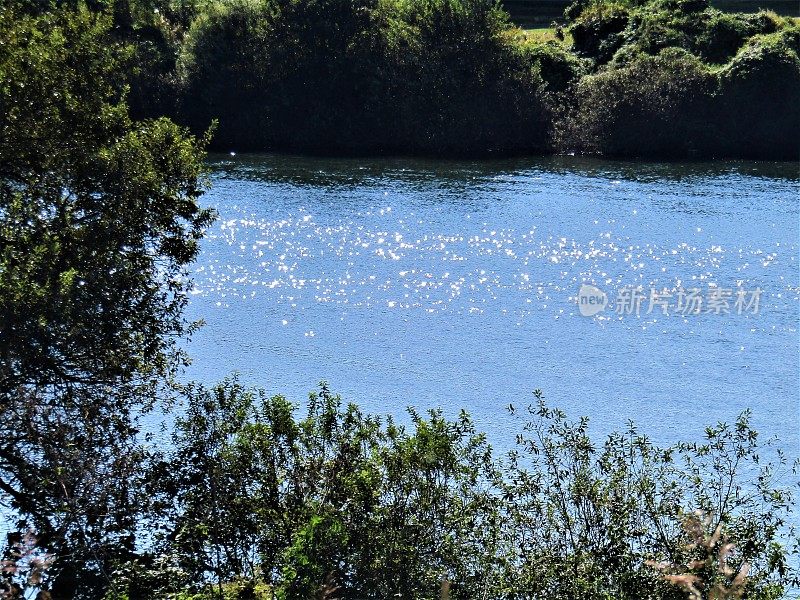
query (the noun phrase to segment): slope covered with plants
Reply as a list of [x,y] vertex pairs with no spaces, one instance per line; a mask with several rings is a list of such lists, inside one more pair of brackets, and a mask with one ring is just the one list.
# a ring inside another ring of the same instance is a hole
[[200,133],[216,118],[218,127],[214,143],[220,149],[251,150],[269,149],[332,153],[421,153],[434,155],[566,152],[573,151],[618,156],[796,158],[800,153],[800,92],[799,25],[774,13],[726,14],[710,7],[706,0],[578,0],[565,11],[565,24],[556,34],[569,41],[535,41],[513,26],[499,6],[489,0],[232,0],[183,8],[183,20],[166,18],[161,11],[156,22],[129,31],[149,60],[132,88],[145,114],[167,113]]

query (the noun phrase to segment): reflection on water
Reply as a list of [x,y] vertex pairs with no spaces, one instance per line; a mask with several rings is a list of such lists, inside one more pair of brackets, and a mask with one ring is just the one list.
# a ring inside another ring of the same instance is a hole
[[[236,369],[249,381],[300,400],[322,378],[345,397],[375,412],[400,414],[405,406],[442,406],[453,414],[462,407],[474,414],[496,446],[507,447],[514,439],[504,406],[525,404],[536,386],[573,415],[589,414],[601,432],[622,426],[629,417],[661,443],[699,433],[702,424],[732,419],[745,407],[754,407],[756,427],[778,436],[798,454],[798,167],[787,163],[626,163],[569,157],[473,162],[402,159],[335,159],[253,156],[215,156],[211,163],[214,187],[205,199],[220,211],[196,266],[190,316],[208,322],[188,347],[195,361],[187,376],[211,383]],[[591,283],[612,298],[627,285],[676,293],[683,288],[763,290],[758,313],[729,314],[663,315],[660,311],[622,316],[609,309],[589,318],[581,316],[574,298],[582,283]]]
[[794,181],[800,180],[800,169],[796,164],[784,162],[724,161],[678,162],[609,161],[593,157],[551,156],[536,158],[508,158],[493,160],[454,160],[407,158],[341,158],[248,154],[231,156],[214,154],[209,162],[216,176],[225,179],[259,181],[276,184],[331,186],[366,185],[388,178],[399,178],[407,183],[436,181],[437,185],[462,187],[472,182],[509,181],[518,175],[537,173],[578,174],[585,177],[618,178],[644,182],[668,181],[689,183],[705,178],[746,176]]

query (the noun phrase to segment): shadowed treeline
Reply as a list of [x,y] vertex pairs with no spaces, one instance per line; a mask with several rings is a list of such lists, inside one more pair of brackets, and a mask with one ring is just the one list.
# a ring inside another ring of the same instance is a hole
[[[511,25],[507,14],[491,0],[238,0],[229,1],[109,0],[113,23],[110,35],[134,51],[128,70],[128,98],[135,117],[169,116],[200,135],[214,123],[213,149],[249,151],[271,150],[340,155],[410,154],[440,156],[490,156],[573,152],[626,157],[795,159],[800,153],[800,24],[773,12],[725,13],[709,6],[707,0],[576,0],[565,9],[563,24],[546,36],[530,35]],[[36,14],[41,8],[27,0],[17,0],[19,12]]]

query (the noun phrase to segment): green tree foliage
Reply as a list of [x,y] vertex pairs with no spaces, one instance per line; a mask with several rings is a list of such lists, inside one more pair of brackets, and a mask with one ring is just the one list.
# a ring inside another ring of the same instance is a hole
[[[534,43],[508,22],[508,17],[493,0],[96,0],[88,5],[111,16],[113,37],[130,44],[135,54],[125,73],[131,112],[137,119],[167,115],[200,134],[216,119],[221,123],[213,147],[224,150],[284,150],[327,153],[501,154],[575,151],[628,156],[794,158],[800,156],[795,103],[796,60],[796,22],[773,13],[727,14],[710,7],[707,0],[576,0],[564,13],[571,46],[563,42]],[[711,92],[665,79],[680,76],[691,62],[690,54],[716,79]],[[635,76],[643,76],[656,87],[668,87],[669,101],[657,100],[650,111],[636,91]],[[697,113],[680,113],[680,133],[662,139],[661,124],[671,110],[695,106]],[[30,0],[14,0],[31,13],[42,13],[57,5]],[[641,127],[652,120],[657,142],[651,147]],[[754,45],[769,50],[770,59],[752,60]],[[748,121],[735,119],[737,105],[748,109]],[[621,110],[632,106],[636,115],[629,123]],[[619,71],[615,77],[593,79],[594,75]],[[609,116],[614,127],[602,126],[600,116]],[[627,95],[608,99],[599,90]],[[584,133],[581,123],[598,123]]]
[[752,15],[722,13],[699,2],[656,1],[644,3],[581,2],[566,11],[575,18],[570,27],[577,52],[591,62],[593,72],[579,80],[567,102],[568,114],[555,125],[558,147],[614,156],[687,157],[736,157],[779,159],[800,157],[800,115],[794,107],[800,102],[800,60],[798,56],[798,25],[766,11]]
[[709,7],[707,0],[616,0],[612,2],[605,0],[578,0],[565,11],[569,21],[569,30],[574,40],[574,49],[581,55],[593,59],[598,67],[609,62],[619,48],[655,55],[665,48],[681,48],[712,64],[724,64],[733,57],[749,38],[756,35],[772,33],[792,25],[791,21],[764,11],[755,14],[725,13]]
[[34,530],[40,548],[55,555],[48,580],[57,597],[78,597],[79,591],[102,586],[102,572],[111,556],[127,556],[133,549],[133,532],[137,511],[134,499],[140,454],[136,441],[136,412],[155,397],[156,391],[181,361],[174,339],[188,329],[181,315],[184,302],[183,268],[196,256],[198,239],[212,216],[196,204],[201,192],[202,146],[169,121],[132,122],[120,94],[130,53],[109,37],[110,20],[83,10],[50,12],[35,17],[4,7],[0,11],[0,325],[0,496],[19,518],[19,531]]
[[[222,145],[346,151],[503,152],[544,149],[553,119],[562,147],[615,155],[796,157],[800,138],[800,29],[772,15],[722,17],[699,0],[575,4],[570,10],[578,56],[558,44],[522,44],[497,6],[485,0],[237,0],[225,5],[177,7],[143,2],[58,6],[21,0],[0,7],[0,507],[13,520],[3,555],[0,592],[20,595],[22,587],[48,589],[53,598],[156,598],[174,594],[244,598],[267,592],[288,599],[316,596],[436,598],[446,589],[452,598],[677,598],[682,594],[649,565],[690,565],[709,586],[732,586],[720,556],[735,574],[748,564],[747,598],[776,599],[796,580],[786,522],[793,498],[775,483],[773,467],[760,465],[758,440],[745,415],[734,425],[708,429],[705,443],[658,449],[632,429],[595,447],[584,421],[574,424],[536,398],[516,452],[499,462],[465,414],[450,422],[439,412],[409,413],[406,427],[346,407],[324,387],[311,397],[304,418],[282,397],[267,398],[230,380],[213,389],[189,387],[172,445],[158,454],[139,443],[138,415],[164,394],[183,359],[175,340],[193,330],[184,319],[186,272],[212,214],[197,204],[203,189],[203,142],[166,119],[135,121],[124,102],[127,84],[137,89],[140,112],[160,112],[157,90],[181,89],[180,114],[198,130],[219,116]],[[714,516],[707,532],[687,531],[680,525],[695,508]],[[180,28],[197,14],[185,41]],[[736,548],[720,547],[722,531]]]
[[[572,48],[557,43],[533,44],[514,32],[501,9],[489,0],[356,0],[237,0],[201,8],[182,45],[177,78],[182,102],[176,114],[198,132],[215,118],[221,119],[217,148],[242,150],[273,148],[315,152],[477,154],[570,150],[629,156],[794,158],[800,154],[793,99],[797,51],[784,40],[797,25],[772,13],[726,14],[709,7],[706,0],[578,0],[565,11]],[[732,64],[744,64],[737,54],[772,33],[784,41],[771,51],[772,59],[750,62],[749,85],[732,85]],[[751,128],[732,118],[737,102],[755,112]],[[649,90],[639,91],[636,78],[646,79]],[[651,123],[656,136],[644,135]],[[689,71],[690,81],[678,80]],[[772,102],[784,107],[773,112]]]
[[[513,568],[501,570],[506,582],[502,589],[514,591],[503,597],[525,598],[638,600],[644,598],[679,600],[687,597],[682,589],[668,584],[648,562],[682,565],[706,558],[703,549],[692,545],[695,537],[681,525],[696,509],[714,517],[708,524],[710,534],[719,526],[736,549],[728,558],[735,572],[746,562],[750,567],[746,598],[779,598],[798,577],[792,566],[797,552],[789,517],[793,500],[786,476],[791,472],[779,450],[775,465],[762,464],[761,454],[770,451],[771,442],[762,443],[749,423],[750,415],[744,412],[733,426],[722,423],[705,429],[703,441],[664,448],[657,447],[631,423],[625,432],[610,434],[601,445],[592,439],[586,418],[571,423],[562,411],[548,407],[539,391],[524,415],[525,423],[504,474],[506,525]],[[708,591],[723,580],[711,562],[704,574],[703,598],[712,598]],[[719,534],[710,551],[716,552],[723,546]]]
[[[788,467],[780,454],[775,464],[762,464],[760,454],[775,450],[760,442],[745,412],[735,424],[707,428],[702,442],[659,449],[633,427],[598,444],[590,435],[587,419],[571,423],[562,412],[549,408],[538,391],[524,418],[516,450],[498,461],[465,413],[452,422],[436,411],[424,416],[410,410],[408,428],[361,413],[354,405],[345,406],[325,388],[311,395],[303,418],[283,396],[268,398],[231,380],[211,389],[196,387],[189,391],[185,417],[176,426],[173,450],[155,464],[149,490],[160,535],[150,553],[120,568],[110,599],[189,593],[204,597],[253,598],[259,588],[281,598],[440,598],[443,580],[452,598],[674,600],[685,598],[684,590],[667,582],[655,565],[692,565],[708,587],[731,584],[732,577],[717,567],[721,550],[733,574],[747,564],[746,598],[766,600],[779,597],[796,578],[789,517],[794,501],[786,486]],[[682,527],[696,508],[710,517],[700,532]],[[715,541],[699,546],[696,534],[705,533]]]
[[373,152],[406,151],[429,153],[501,152],[544,149],[547,131],[544,110],[537,92],[539,82],[510,34],[505,14],[489,0],[421,0],[413,3],[390,0],[240,0],[211,7],[191,26],[182,60],[182,78],[186,87],[182,114],[196,127],[203,128],[213,117],[221,120],[216,144],[237,149],[273,147],[317,151]]
[[569,30],[573,39],[573,46],[578,54],[592,59],[601,64],[607,62],[624,43],[623,32],[628,24],[630,17],[629,9],[624,4],[608,2],[598,2],[589,5],[581,11],[570,25]]
[[292,405],[281,396],[271,398],[243,389],[235,380],[212,389],[196,388],[189,393],[186,417],[178,422],[172,455],[157,468],[156,490],[163,494],[164,526],[163,552],[174,557],[197,591],[209,580],[227,582],[234,575],[253,582],[264,579],[281,598],[311,598],[326,582],[352,598],[437,597],[442,578],[461,582],[469,590],[486,585],[484,565],[492,556],[492,539],[483,535],[494,510],[490,492],[498,476],[487,444],[465,414],[452,423],[435,411],[425,416],[409,411],[410,428],[361,413],[354,405],[346,406],[324,386],[309,398],[306,417],[298,418]]

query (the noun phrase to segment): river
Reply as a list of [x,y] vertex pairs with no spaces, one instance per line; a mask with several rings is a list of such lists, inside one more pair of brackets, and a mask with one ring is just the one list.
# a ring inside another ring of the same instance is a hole
[[273,155],[215,156],[210,159],[213,186],[203,202],[216,208],[220,217],[209,231],[196,266],[188,316],[206,322],[187,347],[194,361],[184,376],[210,384],[235,371],[248,383],[301,402],[319,381],[369,411],[402,417],[406,406],[441,407],[451,417],[466,408],[498,449],[510,448],[520,424],[505,407],[527,405],[535,388],[573,417],[588,415],[596,436],[624,427],[630,418],[658,444],[699,438],[705,425],[732,420],[745,408],[753,409],[753,424],[764,436],[778,436],[790,456],[799,456],[798,267],[800,173],[796,164],[732,162],[686,163],[632,163],[567,157],[482,161],[305,158]]

